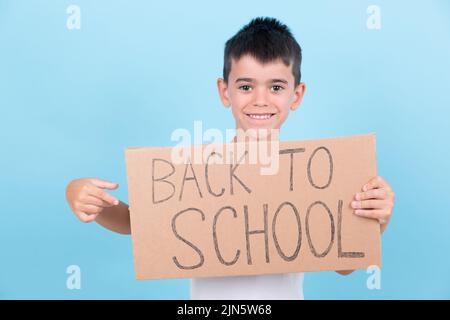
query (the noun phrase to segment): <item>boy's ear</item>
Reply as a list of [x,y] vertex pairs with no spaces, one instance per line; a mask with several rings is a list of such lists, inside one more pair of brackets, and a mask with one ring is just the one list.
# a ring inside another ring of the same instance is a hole
[[301,102],[303,98],[304,94],[306,90],[306,86],[305,83],[301,82],[294,90],[295,98],[291,105],[290,109],[293,111],[297,109]]
[[223,78],[218,78],[217,81],[217,85],[220,98],[225,107],[229,107],[231,103],[228,93],[227,88],[228,90],[228,87]]

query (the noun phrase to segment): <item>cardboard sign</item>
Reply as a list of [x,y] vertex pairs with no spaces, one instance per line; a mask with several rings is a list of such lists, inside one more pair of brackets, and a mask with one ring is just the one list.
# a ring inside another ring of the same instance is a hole
[[[293,141],[279,142],[278,159],[278,168],[275,174],[261,174],[262,163],[250,163],[249,145],[237,150],[239,143],[216,145],[214,150],[210,145],[193,145],[186,149],[190,152],[201,150],[203,163],[194,162],[192,153],[184,157],[184,163],[174,161],[174,148],[160,147],[130,148],[126,150],[126,161],[132,236],[136,276],[141,279],[184,278],[265,274],[328,270],[344,270],[366,268],[372,265],[381,266],[380,230],[378,221],[356,216],[350,206],[355,194],[372,178],[376,176],[375,134],[305,141]],[[225,163],[225,153],[230,155],[231,163]]]

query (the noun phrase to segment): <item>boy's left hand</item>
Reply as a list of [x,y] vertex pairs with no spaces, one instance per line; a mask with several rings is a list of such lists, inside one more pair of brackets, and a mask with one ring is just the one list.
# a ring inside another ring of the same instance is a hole
[[380,232],[383,233],[387,226],[391,217],[394,204],[395,195],[390,186],[384,179],[379,176],[377,176],[362,187],[362,192],[356,194],[351,204],[355,214],[360,216],[379,220],[380,226]]

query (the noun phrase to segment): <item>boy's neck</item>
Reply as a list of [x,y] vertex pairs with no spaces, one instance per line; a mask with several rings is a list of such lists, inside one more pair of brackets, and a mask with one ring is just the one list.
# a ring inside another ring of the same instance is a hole
[[[232,141],[233,142],[240,142],[249,141],[253,142],[270,141],[279,141],[279,129],[271,129],[272,132],[270,132],[267,134],[258,134],[255,136],[251,134],[239,134],[235,135]],[[236,128],[236,130],[241,130],[243,129]]]

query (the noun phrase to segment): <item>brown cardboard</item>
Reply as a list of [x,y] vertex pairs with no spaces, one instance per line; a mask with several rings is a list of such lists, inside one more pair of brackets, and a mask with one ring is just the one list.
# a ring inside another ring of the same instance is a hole
[[[330,270],[344,270],[366,268],[371,265],[381,266],[380,228],[376,220],[359,217],[353,214],[350,204],[355,194],[361,191],[361,187],[376,175],[375,134],[314,140],[280,142],[279,171],[274,175],[261,175],[259,164],[208,164],[208,180],[205,174],[206,164],[170,164],[172,147],[158,147],[130,148],[126,150],[126,161],[132,236],[136,275],[138,279],[183,278],[262,274]],[[218,145],[229,148],[237,144]],[[204,148],[206,144],[189,147]],[[288,149],[296,149],[296,153],[289,153]],[[232,176],[230,168],[235,168]],[[301,232],[299,236],[298,220]]]

